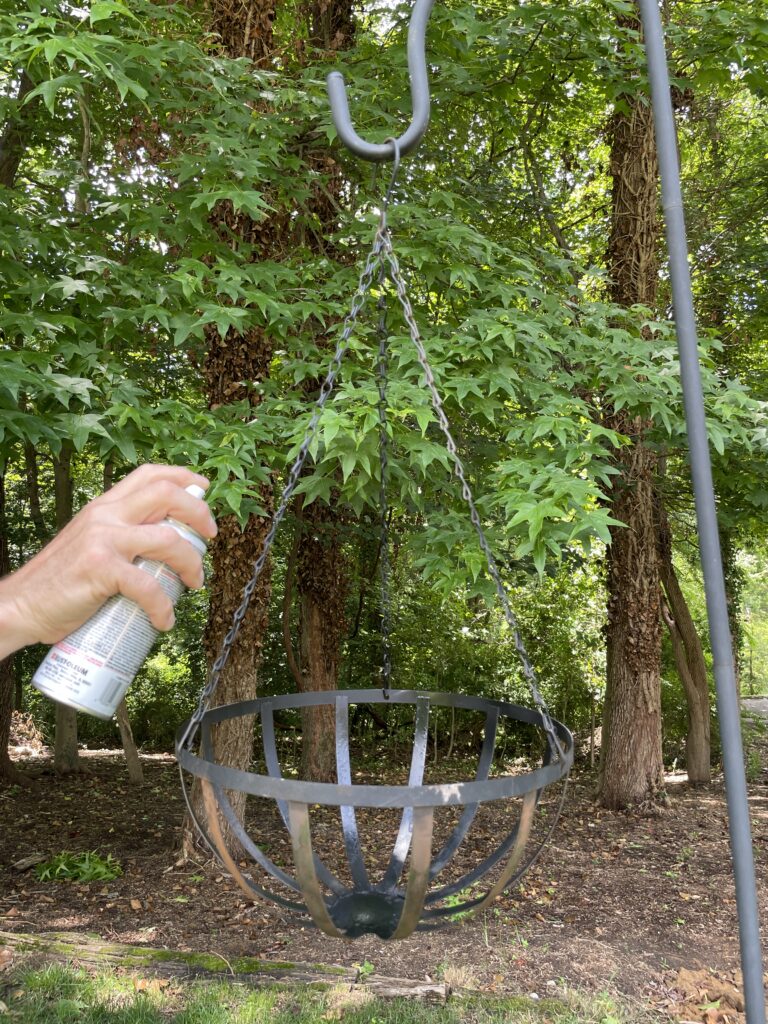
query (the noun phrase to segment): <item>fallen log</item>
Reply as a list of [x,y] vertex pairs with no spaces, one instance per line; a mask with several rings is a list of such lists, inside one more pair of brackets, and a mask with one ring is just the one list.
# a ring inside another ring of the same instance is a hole
[[207,953],[187,952],[111,942],[92,934],[71,932],[53,932],[37,933],[0,931],[0,950],[4,947],[16,957],[36,956],[100,970],[119,970],[153,976],[234,982],[252,987],[300,985],[323,989],[365,990],[373,998],[406,998],[433,1003],[445,1003],[448,988],[443,984],[385,977],[351,968],[324,964],[265,960],[253,957],[226,957],[213,951]]

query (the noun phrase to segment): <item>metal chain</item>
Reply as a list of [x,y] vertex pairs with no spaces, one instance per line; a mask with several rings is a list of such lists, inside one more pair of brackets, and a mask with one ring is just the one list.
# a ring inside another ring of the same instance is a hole
[[386,271],[382,261],[379,276],[379,284],[381,291],[377,304],[379,315],[377,332],[379,344],[377,366],[379,431],[380,435],[379,451],[380,457],[380,551],[379,558],[380,580],[382,670],[381,674],[383,694],[387,697],[391,684],[391,602],[390,579],[388,504],[387,497],[388,463],[387,381],[388,373],[388,334],[386,318],[387,298],[385,289]]
[[[354,325],[370,289],[376,267],[381,266],[380,285],[384,286],[384,261],[387,265],[430,392],[431,400],[459,481],[482,549],[534,701],[553,749],[562,755],[562,748],[557,737],[549,710],[537,684],[535,671],[526,650],[494,556],[487,541],[462,462],[457,450],[416,321],[398,261],[393,249],[386,217],[387,201],[393,187],[390,183],[371,250],[359,279],[353,302],[299,450],[291,469],[279,504],[252,572],[208,680],[181,741],[182,747],[193,740],[226,665],[277,533],[299,480],[325,404],[335,385]],[[377,304],[379,311],[379,348],[377,369],[379,394],[381,480],[380,493],[382,538],[381,553],[383,688],[387,692],[391,679],[390,631],[391,627],[390,578],[386,484],[388,463],[388,437],[386,407],[387,358],[386,297],[383,289]]]
[[446,442],[446,446],[454,464],[454,471],[462,486],[462,495],[470,510],[470,517],[476,531],[480,545],[486,557],[489,572],[493,581],[523,669],[532,697],[540,712],[545,730],[554,750],[562,754],[562,748],[558,740],[547,704],[538,688],[535,671],[526,650],[494,556],[487,541],[461,459],[458,453],[420,334],[397,258],[393,250],[389,229],[385,227],[383,241],[384,258],[389,266],[391,278],[397,290],[397,295],[429,389],[432,403]]
[[181,747],[192,742],[218,684],[240,630],[258,581],[264,568],[278,529],[286,513],[304,465],[325,404],[335,385],[343,359],[348,349],[348,342],[360,311],[370,290],[375,270],[381,263],[381,254],[385,245],[386,219],[382,213],[371,250],[360,277],[351,308],[344,322],[344,327],[322,386],[298,453],[289,473],[279,506],[274,514],[260,554],[254,564],[252,575],[244,589],[240,604],[234,613],[231,626],[223,641],[220,652],[213,665],[209,679],[201,694],[197,708],[190,719],[181,741]]

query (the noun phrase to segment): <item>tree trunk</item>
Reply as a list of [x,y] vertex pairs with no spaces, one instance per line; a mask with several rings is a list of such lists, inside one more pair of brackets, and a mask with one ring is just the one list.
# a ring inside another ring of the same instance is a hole
[[675,661],[683,686],[687,704],[688,726],[686,745],[686,760],[689,782],[702,785],[711,781],[710,754],[710,705],[708,680],[703,648],[673,565],[671,535],[665,510],[659,507],[658,539],[659,570],[665,599],[662,599],[662,615],[670,633]]
[[[241,528],[235,518],[230,515],[219,520],[219,533],[211,548],[213,568],[206,647],[210,661],[217,656],[265,538],[269,522],[253,517]],[[272,355],[272,341],[265,331],[254,327],[241,336],[230,329],[224,339],[211,327],[207,332],[208,350],[204,369],[210,406],[247,400],[254,406],[260,401],[256,385],[268,377]],[[273,27],[277,0],[246,0],[235,7],[226,0],[211,0],[211,26],[229,57],[247,58],[260,67],[271,67],[276,57]],[[257,676],[271,590],[271,572],[267,566],[253,595],[250,608],[215,694],[216,704],[253,698],[257,692]],[[239,238],[254,249],[254,259],[279,260],[291,246],[294,223],[290,210],[278,209],[264,221],[255,221],[224,203],[213,212],[213,228],[228,239]],[[351,3],[324,2],[298,7],[297,18],[309,23],[309,31],[298,31],[290,42],[292,60],[300,51],[304,37],[314,43],[316,32],[333,33],[332,48],[340,46],[338,9],[346,12],[346,23],[351,24]],[[254,724],[248,718],[222,724],[213,735],[216,760],[246,771],[251,764]],[[184,820],[182,851],[190,854],[195,835],[190,818]],[[245,798],[240,794],[230,794],[236,814],[242,815]],[[262,490],[262,503],[268,511],[272,506],[271,487]],[[193,807],[198,811],[203,806],[197,783],[192,792]],[[323,152],[323,173],[328,173],[329,156]],[[322,188],[316,194],[332,207]],[[231,846],[236,846],[224,832]]]
[[[209,616],[204,639],[209,666],[215,661],[252,572],[252,566],[261,551],[269,522],[252,515],[242,529],[235,516],[220,517],[218,535],[209,549],[212,563]],[[213,408],[245,399],[255,406],[259,400],[256,384],[268,378],[273,346],[265,331],[255,327],[241,335],[230,329],[223,338],[212,325],[205,334],[208,346],[204,369],[208,403]],[[211,0],[211,30],[218,35],[225,53],[232,58],[249,58],[257,67],[271,67],[274,53],[273,25],[277,0],[247,0],[234,6],[226,0]],[[271,591],[271,569],[267,566],[253,595],[249,609],[214,696],[216,705],[251,699],[257,695],[257,674]],[[211,223],[213,231],[253,246],[258,258],[269,259],[276,253],[290,226],[288,211],[278,211],[261,223],[223,202],[212,212]],[[213,738],[215,760],[241,770],[250,768],[253,746],[253,718],[239,718],[216,727]],[[191,817],[186,815],[182,829],[182,854],[192,855],[198,838]],[[204,818],[201,788],[196,779],[190,796],[196,815]],[[246,796],[234,792],[230,796],[235,813],[242,818]],[[269,511],[272,505],[271,487],[262,488],[262,502]],[[221,824],[231,848],[237,849],[225,820]]]
[[[13,188],[18,170],[26,145],[23,128],[23,121],[30,116],[40,97],[34,98],[24,111],[20,104],[34,87],[34,83],[25,70],[21,70],[17,97],[18,116],[9,119],[0,138],[0,187]],[[12,655],[0,662],[0,778],[18,782],[22,777],[10,760],[8,749],[15,692],[17,688],[17,675],[15,671],[16,656]],[[11,570],[8,547],[7,526],[5,515],[5,468],[0,478],[0,576],[7,575]],[[38,529],[33,507],[33,521]]]
[[28,441],[24,444],[26,480],[30,514],[35,530],[36,539],[41,546],[45,544],[49,538],[48,530],[41,509],[39,486],[39,469],[37,451],[32,442]]
[[602,805],[615,809],[656,800],[663,791],[663,767],[661,751],[661,716],[659,575],[656,554],[653,509],[653,475],[656,464],[655,454],[639,442],[626,449],[622,459],[621,493],[613,500],[611,514],[626,526],[613,528],[608,554],[607,684],[603,723],[599,798]]
[[136,786],[142,786],[144,782],[143,770],[133,735],[127,708],[124,698],[118,706],[115,713],[125,756],[129,782]]
[[15,667],[15,686],[14,709],[17,711],[23,711],[24,707],[24,681],[23,666],[21,658],[17,657],[14,659]]
[[[25,779],[11,761],[8,749],[9,745],[16,680],[15,663],[15,654],[0,661],[0,780],[13,783],[17,783]],[[0,475],[0,577],[5,576],[11,572],[5,504],[6,497],[5,488],[5,468]]]
[[[304,512],[297,561],[297,584],[300,614],[301,690],[306,691],[329,691],[337,688],[342,639],[345,631],[345,604],[348,582],[341,544],[337,496],[332,493],[330,506],[316,500]],[[302,778],[316,781],[332,781],[336,779],[335,731],[335,710],[332,706],[305,709],[302,714]],[[336,51],[350,47],[354,38],[354,26],[351,0],[312,0],[305,8],[311,45],[321,51]],[[337,168],[328,191],[315,190],[312,205],[321,227],[332,230],[337,220],[337,207],[341,201],[343,181]],[[335,166],[325,154],[322,170],[326,173]],[[315,399],[315,388],[306,387],[308,398]]]
[[[77,741],[77,719],[75,710],[57,702],[56,710],[54,752],[54,770],[58,775],[70,774],[83,770],[79,757]],[[60,453],[53,459],[56,527],[58,532],[71,520],[73,512],[72,443],[64,441]]]
[[734,534],[732,530],[720,528],[720,537],[726,594],[728,617],[732,641],[734,669],[737,691],[741,696],[741,673],[744,642],[744,631],[742,625],[742,594],[745,582],[744,573],[737,560],[738,550],[734,541]]
[[[132,785],[141,786],[144,782],[143,771],[137,747],[133,735],[126,702],[123,698],[116,710],[115,717],[119,728],[126,764],[129,781]],[[108,458],[104,465],[103,472],[103,485],[105,493],[112,487],[114,478],[114,459]]]
[[[608,557],[607,679],[600,772],[599,800],[611,809],[658,800],[664,787],[661,741],[660,627],[659,584],[653,498],[657,456],[644,442],[645,422],[618,413],[608,416],[610,425],[631,438],[631,443],[621,450],[615,462],[619,471],[612,488],[611,515],[625,525],[612,529]],[[622,98],[628,109],[614,112],[610,127],[612,190],[612,215],[608,257],[612,301],[627,306],[637,303],[653,306],[656,300],[657,280],[656,249],[658,230],[657,205],[657,162],[651,107],[639,97],[627,94]]]
[[[23,108],[21,104],[34,87],[34,83],[26,71],[21,69],[17,96],[17,115],[8,120],[0,137],[0,187],[9,189],[14,187],[17,172],[27,144],[24,131],[24,122],[32,116],[40,98],[36,97]],[[12,715],[17,679],[15,668],[16,656],[12,655],[0,662],[0,779],[18,782],[26,779],[12,764],[8,752]],[[0,477],[0,577],[10,573],[10,566],[5,508],[5,467]]]
[[[341,642],[345,629],[346,575],[336,506],[314,501],[304,512],[303,527],[297,561],[297,579],[300,607],[300,629],[302,689],[314,691],[332,690],[337,687]],[[330,706],[307,709],[303,712],[302,777],[313,781],[332,781],[336,776],[335,737],[335,708]]]
[[54,770],[58,776],[78,773],[84,770],[79,758],[78,747],[76,711],[62,704],[56,703],[54,751]]
[[0,187],[13,188],[17,172],[27,144],[24,129],[25,124],[33,114],[35,108],[39,103],[40,96],[35,97],[22,108],[22,103],[27,95],[34,89],[34,83],[26,71],[22,69],[17,94],[17,115],[8,120],[0,138]]

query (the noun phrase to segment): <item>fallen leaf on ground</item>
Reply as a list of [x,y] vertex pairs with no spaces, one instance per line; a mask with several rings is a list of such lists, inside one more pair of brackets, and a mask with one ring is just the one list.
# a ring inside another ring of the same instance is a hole
[[134,989],[139,992],[144,992],[157,993],[170,986],[170,981],[166,979],[153,978],[155,979],[134,979]]

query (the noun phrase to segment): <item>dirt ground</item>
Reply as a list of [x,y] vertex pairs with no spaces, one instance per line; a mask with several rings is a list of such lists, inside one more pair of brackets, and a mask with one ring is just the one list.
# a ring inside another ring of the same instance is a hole
[[[267,902],[251,903],[214,862],[181,865],[175,856],[183,807],[175,759],[166,755],[143,756],[145,787],[129,786],[121,752],[83,752],[88,774],[59,780],[47,771],[28,787],[0,787],[0,930],[91,932],[110,940],[183,950],[349,965],[370,965],[382,975],[421,979],[449,978],[454,985],[501,993],[554,994],[563,986],[624,992],[689,1020],[696,1009],[674,1012],[684,1001],[674,979],[711,977],[733,982],[738,962],[737,925],[722,778],[695,790],[680,773],[668,776],[669,810],[656,816],[605,812],[592,803],[593,779],[584,771],[572,777],[563,815],[545,852],[519,886],[478,919],[391,943],[368,937],[352,941],[330,939]],[[20,870],[13,865],[34,855],[52,856],[64,850],[111,853],[123,865],[124,875],[106,883],[39,882],[33,869]],[[749,789],[762,921],[768,909],[768,758],[752,754]],[[50,767],[48,752],[18,748],[18,766],[36,772]],[[273,857],[278,823],[263,822]],[[493,836],[497,809],[482,825]]]

